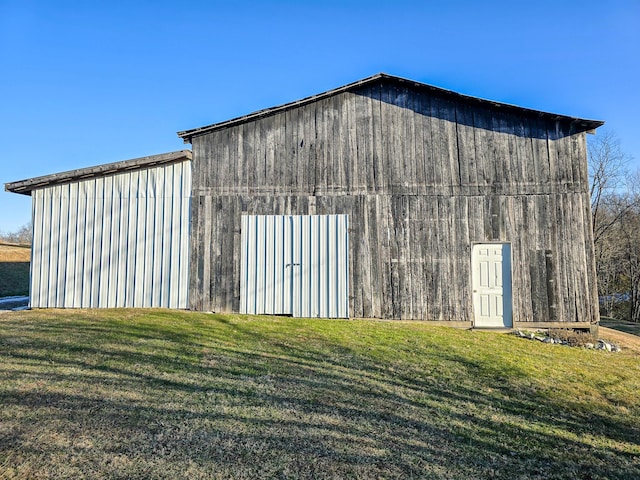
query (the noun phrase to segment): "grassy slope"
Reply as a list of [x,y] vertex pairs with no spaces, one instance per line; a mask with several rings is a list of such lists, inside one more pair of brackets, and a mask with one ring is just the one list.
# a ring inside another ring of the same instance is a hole
[[16,295],[28,295],[29,291],[29,276],[30,248],[22,246],[0,244],[0,297]]
[[602,317],[600,324],[603,326],[617,330],[627,333],[635,335],[640,335],[640,324],[612,318],[608,317]]
[[631,351],[615,354],[532,342],[505,335],[455,330],[405,322],[311,320],[266,317],[249,318],[181,312],[116,310],[7,312],[0,315],[0,478],[374,478],[640,478],[640,357]]

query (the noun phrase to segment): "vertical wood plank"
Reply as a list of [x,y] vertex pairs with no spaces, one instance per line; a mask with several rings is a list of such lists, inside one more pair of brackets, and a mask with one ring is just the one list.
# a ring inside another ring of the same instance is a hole
[[327,104],[327,99],[320,100],[314,110],[314,119],[316,127],[315,135],[316,135],[314,148],[315,158],[315,163],[310,167],[314,169],[314,178],[313,195],[326,195],[327,191],[328,177],[327,153],[329,141],[328,132],[332,128],[328,125],[326,112]]
[[408,199],[410,225],[410,229],[408,239],[408,245],[410,249],[410,261],[409,268],[411,279],[411,292],[410,290],[412,308],[411,315],[412,319],[425,319],[424,304],[424,255],[422,247],[424,226],[422,203],[422,196],[413,196]]
[[484,194],[491,190],[487,188],[493,184],[495,171],[492,167],[493,158],[492,154],[493,150],[492,136],[490,119],[486,110],[479,108],[473,108],[473,122],[474,127],[473,131],[474,139],[474,156],[476,160],[476,179],[478,187],[478,194]]
[[373,157],[373,168],[374,188],[375,192],[382,194],[388,192],[388,178],[386,174],[385,164],[384,135],[384,128],[382,114],[381,89],[379,85],[373,85],[370,90],[371,100],[371,114]]
[[450,173],[447,192],[450,195],[458,191],[458,187],[461,183],[461,172],[457,149],[456,134],[455,107],[452,101],[442,99],[439,103],[439,108],[438,112],[440,121],[440,135],[441,153],[443,156],[443,163],[447,166]]
[[441,107],[442,100],[434,96],[431,99],[430,105],[431,109],[430,119],[431,127],[431,150],[434,168],[434,182],[436,194],[441,194],[448,190],[452,182],[451,175],[451,170],[447,154],[448,148],[443,150],[442,139],[442,135],[445,129],[443,124],[444,120],[441,119],[441,110],[445,107]]
[[364,93],[360,93],[354,97],[355,108],[354,115],[356,123],[356,150],[359,169],[358,177],[359,181],[358,185],[359,193],[363,194],[375,192],[376,188],[375,177],[375,167],[373,158],[374,142],[372,111],[372,99]]
[[354,116],[355,110],[353,107],[353,95],[349,92],[339,95],[342,99],[341,106],[340,122],[341,128],[341,147],[342,154],[341,158],[344,175],[344,192],[352,194],[358,192],[358,170],[357,155],[355,146],[356,136],[356,124]]
[[412,152],[412,161],[414,166],[415,178],[415,187],[414,191],[416,195],[426,195],[426,191],[427,177],[425,169],[425,159],[423,131],[422,132],[423,125],[424,107],[423,102],[425,96],[417,92],[411,92],[411,106],[409,114],[411,117],[412,130],[410,139]]
[[201,308],[206,311],[212,310],[212,294],[215,294],[217,284],[219,277],[219,271],[216,271],[217,265],[214,255],[219,246],[219,241],[217,233],[219,227],[219,223],[214,223],[213,212],[213,198],[208,195],[202,198],[202,221],[204,229],[204,234],[201,239],[200,249],[202,253],[203,261],[201,262],[202,271],[198,273],[202,276],[201,285],[202,293]]
[[473,195],[479,193],[477,185],[477,164],[475,156],[474,129],[473,124],[473,113],[471,107],[462,103],[458,102],[455,104],[457,153],[460,172],[460,192]]

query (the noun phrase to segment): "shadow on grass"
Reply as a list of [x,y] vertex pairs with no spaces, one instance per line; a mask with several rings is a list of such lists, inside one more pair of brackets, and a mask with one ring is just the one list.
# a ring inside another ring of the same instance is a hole
[[489,364],[432,345],[426,335],[415,351],[420,357],[415,365],[400,363],[396,357],[380,360],[365,349],[329,340],[319,332],[295,325],[287,332],[259,328],[251,322],[232,322],[225,318],[190,316],[178,323],[163,315],[130,324],[117,320],[99,322],[83,319],[34,323],[32,330],[21,330],[20,342],[2,338],[1,401],[5,415],[14,415],[15,428],[2,434],[1,450],[15,458],[48,458],[41,468],[80,475],[119,476],[113,457],[127,457],[126,476],[170,478],[191,465],[193,477],[269,477],[508,478],[638,478],[640,463],[619,444],[638,445],[640,429],[636,424],[606,412],[580,412],[526,384],[527,373],[514,365]]
[[0,297],[23,295],[29,295],[30,262],[26,262],[0,262]]

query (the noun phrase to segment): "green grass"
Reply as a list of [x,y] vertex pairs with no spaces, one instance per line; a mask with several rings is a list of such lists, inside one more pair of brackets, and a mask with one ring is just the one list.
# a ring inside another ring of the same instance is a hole
[[50,311],[3,312],[0,318],[0,478],[410,478],[461,479],[640,478],[640,356],[631,352],[611,353],[530,342],[509,335],[448,329],[406,322],[314,320],[268,317],[247,317],[155,310]]
[[601,317],[600,325],[624,332],[640,336],[640,324],[608,317]]

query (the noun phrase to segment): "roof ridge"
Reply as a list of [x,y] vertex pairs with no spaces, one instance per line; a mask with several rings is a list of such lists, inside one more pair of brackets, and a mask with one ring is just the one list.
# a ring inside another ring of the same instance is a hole
[[316,101],[381,80],[386,80],[410,85],[415,88],[426,90],[444,96],[489,107],[521,112],[526,114],[551,118],[557,120],[563,120],[577,123],[583,126],[585,130],[592,130],[604,124],[603,121],[586,119],[532,109],[511,104],[489,100],[460,93],[454,91],[382,72],[373,75],[348,84],[297,100],[255,111],[242,116],[196,128],[177,132],[177,135],[183,139],[184,143],[190,143],[193,137],[260,118],[268,116]]

